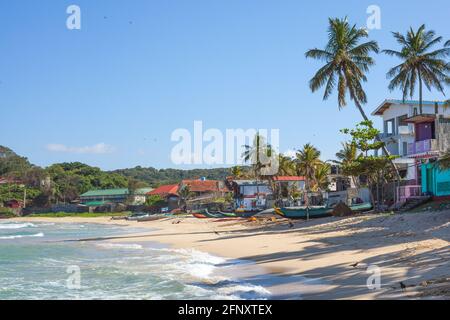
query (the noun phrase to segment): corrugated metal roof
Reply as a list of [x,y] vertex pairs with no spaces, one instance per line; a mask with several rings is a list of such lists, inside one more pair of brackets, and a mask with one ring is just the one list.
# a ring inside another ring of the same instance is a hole
[[113,189],[95,190],[91,190],[81,195],[80,197],[92,197],[111,196],[126,196],[130,193],[129,192],[127,188],[123,188],[119,189]]

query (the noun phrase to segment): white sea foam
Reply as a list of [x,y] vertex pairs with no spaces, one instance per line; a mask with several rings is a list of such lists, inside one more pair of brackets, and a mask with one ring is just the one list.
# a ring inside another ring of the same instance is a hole
[[104,243],[101,243],[97,244],[97,246],[102,248],[109,249],[127,249],[138,250],[143,249],[143,246],[138,244],[128,244]]
[[0,224],[0,229],[19,229],[32,227],[36,227],[37,226],[32,223],[9,223],[5,224]]
[[29,237],[44,237],[44,233],[40,232],[42,233],[33,234],[29,235],[17,235],[5,236],[1,236],[0,239],[7,240],[22,238]]
[[238,284],[221,288],[217,290],[219,294],[227,296],[231,295],[246,298],[254,297],[259,299],[260,298],[269,298],[272,293],[263,287],[249,284]]

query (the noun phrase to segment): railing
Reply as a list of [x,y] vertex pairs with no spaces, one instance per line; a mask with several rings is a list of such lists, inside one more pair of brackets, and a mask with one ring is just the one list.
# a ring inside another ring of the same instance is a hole
[[402,186],[397,188],[397,197],[398,201],[403,202],[410,198],[419,197],[422,195],[422,187],[419,185],[410,185],[408,186]]
[[408,146],[408,155],[412,155],[431,151],[435,151],[438,150],[438,146],[437,141],[436,139],[430,139],[428,140],[418,141],[414,143],[409,143]]

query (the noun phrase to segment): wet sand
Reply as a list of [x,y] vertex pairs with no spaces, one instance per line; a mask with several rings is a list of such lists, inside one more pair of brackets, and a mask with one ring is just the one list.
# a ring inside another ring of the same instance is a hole
[[[171,218],[148,222],[113,221],[108,218],[22,218],[18,220],[37,221],[99,223],[116,224],[126,226],[149,228],[149,232],[106,240],[120,243],[150,241],[168,244],[176,248],[190,248],[227,258],[253,261],[260,267],[256,268],[250,264],[241,266],[240,276],[267,287],[277,299],[450,299],[450,211],[395,215],[365,215],[343,218],[327,218],[308,221],[293,221],[293,225],[284,219],[273,220],[267,217],[260,218],[256,221],[184,218]],[[367,285],[368,277],[375,275],[367,270],[380,271],[381,288],[370,290]]]

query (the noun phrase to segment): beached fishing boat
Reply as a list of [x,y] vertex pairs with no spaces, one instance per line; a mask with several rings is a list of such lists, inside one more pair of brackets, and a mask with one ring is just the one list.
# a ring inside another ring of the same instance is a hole
[[200,219],[204,219],[208,218],[205,214],[201,213],[195,213],[197,212],[191,214],[196,218]]
[[373,209],[373,205],[370,203],[362,203],[360,204],[355,204],[351,206],[350,205],[350,209],[354,212],[365,212],[369,211]]
[[332,215],[333,209],[326,206],[319,206],[317,207],[308,207],[310,208],[302,207],[296,207],[276,208],[275,213],[289,219],[300,219],[315,218],[326,217]]
[[130,216],[126,218],[126,220],[133,221],[137,221],[139,219],[144,218],[150,216],[149,214],[142,213],[140,214],[135,214]]
[[154,221],[162,219],[166,217],[167,216],[161,215],[149,215],[147,216],[136,219],[138,220],[135,221],[139,222],[143,222]]

